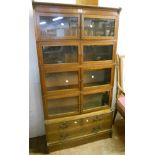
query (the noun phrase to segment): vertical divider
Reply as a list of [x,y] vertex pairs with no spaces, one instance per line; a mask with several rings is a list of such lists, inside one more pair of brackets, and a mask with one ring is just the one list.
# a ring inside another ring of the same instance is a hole
[[111,107],[112,103],[112,93],[113,95],[112,90],[114,89],[111,89],[108,94],[109,94],[109,102],[108,106]]
[[114,82],[115,72],[115,65],[113,65],[111,69],[111,86],[113,87],[114,86]]
[[79,26],[80,32],[80,39],[82,39],[82,23],[83,25],[82,16],[83,16],[80,12],[80,28]]
[[79,93],[79,100],[78,105],[79,103],[78,108],[78,112],[81,113],[81,93]]
[[82,92],[80,93],[81,99],[81,111],[79,112],[83,113],[83,93]]
[[79,112],[83,113],[83,68],[81,67],[80,71],[81,69],[81,82],[80,80],[81,84],[81,89],[80,93],[81,99],[81,111]]
[[82,89],[82,68],[80,66],[80,113],[82,113],[82,101],[83,103],[82,91],[83,87]]

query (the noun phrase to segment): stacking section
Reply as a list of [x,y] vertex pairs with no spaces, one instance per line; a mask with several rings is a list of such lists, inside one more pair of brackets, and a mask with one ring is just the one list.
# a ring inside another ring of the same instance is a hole
[[54,4],[34,2],[33,5],[34,11],[35,29],[37,49],[39,67],[42,92],[43,103],[45,123],[48,151],[54,151],[94,141],[99,139],[111,137],[112,135],[112,114],[111,107],[114,76],[118,27],[118,21],[120,9],[112,8],[95,7],[61,4]]
[[111,136],[112,118],[112,112],[108,109],[106,110],[97,112],[93,112],[89,114],[75,115],[77,116],[69,117],[65,117],[60,119],[56,119],[48,120],[45,122],[46,126],[47,136],[47,144],[51,152],[52,151],[69,147],[74,146],[78,143],[89,142],[90,140],[93,141],[97,139],[102,139],[102,138]]

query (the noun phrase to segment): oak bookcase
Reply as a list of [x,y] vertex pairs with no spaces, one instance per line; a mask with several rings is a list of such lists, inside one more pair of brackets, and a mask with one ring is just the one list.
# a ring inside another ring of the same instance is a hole
[[45,123],[47,144],[48,151],[54,151],[94,141],[99,139],[111,137],[112,135],[112,112],[111,110],[112,94],[114,79],[114,75],[116,52],[118,28],[119,15],[121,8],[108,8],[93,6],[74,5],[50,3],[45,3],[33,2],[35,29],[36,41],[40,74]]

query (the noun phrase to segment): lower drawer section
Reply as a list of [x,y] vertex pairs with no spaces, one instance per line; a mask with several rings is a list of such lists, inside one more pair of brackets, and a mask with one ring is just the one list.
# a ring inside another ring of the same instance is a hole
[[85,138],[94,136],[100,134],[105,134],[111,132],[112,124],[112,113],[110,109],[105,109],[105,110],[84,114],[73,116],[68,117],[60,118],[49,120],[46,121],[46,134],[48,145],[49,143],[52,147],[57,146],[57,147],[61,144],[65,144],[75,140],[75,141],[82,138],[82,140],[85,136]]
[[66,140],[69,139],[75,138],[78,137],[82,137],[83,135],[87,135],[100,132],[101,131],[106,130],[111,128],[111,122],[109,121],[105,121],[107,122],[99,122],[95,123],[97,122],[88,125],[84,125],[80,127],[78,127],[74,129],[71,129],[73,128],[67,130],[51,133],[50,132],[47,136],[47,141],[51,141],[49,142],[53,143]]
[[112,130],[105,130],[107,131],[102,131],[98,133],[89,135],[85,135],[82,137],[69,140],[68,140],[61,142],[53,144],[51,143],[47,143],[49,153],[50,152],[51,152],[64,149],[77,146],[80,145],[92,142],[98,140],[107,138],[111,138],[112,136]]
[[111,112],[104,113],[100,112],[102,113],[95,113],[97,112],[93,113],[85,114],[74,116],[73,116],[61,119],[54,119],[47,122],[50,122],[46,124],[46,129],[47,133],[51,133],[65,131],[77,128],[95,124],[97,123],[101,123],[104,122],[102,123],[110,122],[112,118],[112,116]]

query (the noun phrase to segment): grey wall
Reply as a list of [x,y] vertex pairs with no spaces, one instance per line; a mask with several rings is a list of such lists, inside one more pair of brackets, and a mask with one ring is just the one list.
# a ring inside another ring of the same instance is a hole
[[33,22],[33,15],[32,6],[31,6],[29,14],[29,136],[32,137],[36,137],[44,134],[43,115],[42,100],[41,95],[41,91],[39,75],[39,70],[38,65],[36,48],[35,43],[34,27]]

